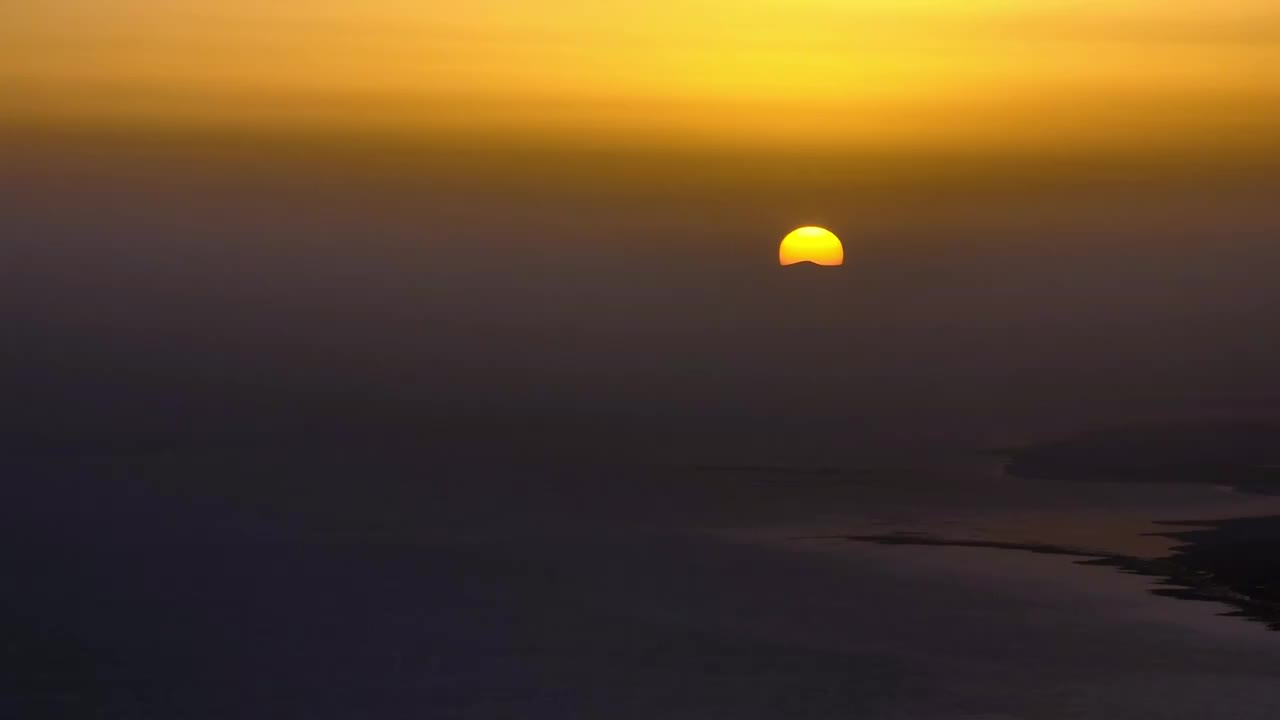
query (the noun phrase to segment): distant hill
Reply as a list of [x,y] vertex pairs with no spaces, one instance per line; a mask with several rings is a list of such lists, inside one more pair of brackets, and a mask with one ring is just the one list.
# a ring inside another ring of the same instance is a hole
[[1194,482],[1230,485],[1249,492],[1280,493],[1280,421],[1212,421],[1156,423],[1092,430],[1055,441],[1001,450],[1010,459],[1006,471],[1018,477],[1090,481]]

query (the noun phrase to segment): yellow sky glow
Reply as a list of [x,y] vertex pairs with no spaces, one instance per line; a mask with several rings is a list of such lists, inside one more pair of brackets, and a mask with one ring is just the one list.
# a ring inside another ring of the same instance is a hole
[[975,145],[1022,143],[1115,143],[1229,136],[1244,143],[1275,128],[1280,118],[1280,7],[1271,0],[1072,0],[757,0],[621,0],[604,4],[564,0],[473,0],[463,3],[427,3],[404,0],[115,0],[51,0],[0,7],[0,113],[25,120],[269,124],[440,132],[551,133],[611,142],[657,140],[794,146]]

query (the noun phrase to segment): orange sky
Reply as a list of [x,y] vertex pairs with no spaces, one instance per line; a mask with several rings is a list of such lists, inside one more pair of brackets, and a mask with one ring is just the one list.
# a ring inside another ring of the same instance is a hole
[[1268,138],[1280,124],[1280,8],[1271,0],[1075,0],[756,0],[621,0],[604,4],[569,0],[473,0],[463,3],[427,3],[404,0],[115,0],[49,0],[0,8],[0,113],[24,122],[197,124],[374,129],[429,133],[489,132],[512,136],[554,134],[618,144],[645,142],[801,147],[980,147],[1048,144],[1100,146],[1210,142],[1247,145]]

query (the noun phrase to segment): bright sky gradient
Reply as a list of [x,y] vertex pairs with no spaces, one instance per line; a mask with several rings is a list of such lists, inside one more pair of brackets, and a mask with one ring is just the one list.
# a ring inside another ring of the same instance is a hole
[[1273,0],[793,0],[613,0],[474,0],[452,3],[411,0],[47,0],[0,5],[0,113],[26,122],[277,125],[391,129],[436,135],[456,132],[567,136],[611,143],[677,142],[791,146],[989,146],[1054,143],[1099,146],[1206,141],[1248,145],[1273,134],[1280,121],[1280,6]]

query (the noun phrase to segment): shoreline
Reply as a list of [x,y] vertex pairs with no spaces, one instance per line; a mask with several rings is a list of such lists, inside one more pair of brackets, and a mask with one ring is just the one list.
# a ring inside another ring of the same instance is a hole
[[1183,541],[1167,556],[1147,558],[1104,550],[1049,543],[953,538],[930,534],[904,531],[880,534],[825,535],[792,538],[798,540],[838,540],[887,546],[966,547],[1073,557],[1078,564],[1111,567],[1121,572],[1157,579],[1159,584],[1147,590],[1154,595],[1178,599],[1221,603],[1233,609],[1220,615],[1241,618],[1263,624],[1268,630],[1280,632],[1280,575],[1276,571],[1280,564],[1280,515],[1211,520],[1157,521],[1162,525],[1195,528],[1187,531],[1151,534]]

